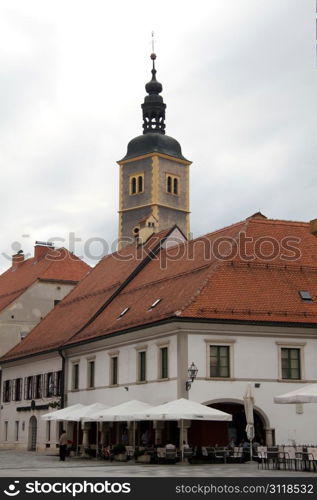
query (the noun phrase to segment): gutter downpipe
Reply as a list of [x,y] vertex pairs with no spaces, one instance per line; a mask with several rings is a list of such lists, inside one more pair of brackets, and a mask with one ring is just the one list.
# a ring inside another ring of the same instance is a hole
[[59,347],[58,352],[62,359],[62,365],[61,384],[61,408],[64,408],[65,406],[65,372],[66,360],[64,355],[61,349]]

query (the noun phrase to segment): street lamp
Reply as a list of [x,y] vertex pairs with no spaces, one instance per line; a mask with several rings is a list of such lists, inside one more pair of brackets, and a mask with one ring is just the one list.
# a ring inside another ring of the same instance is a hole
[[198,369],[194,363],[193,361],[188,369],[188,379],[186,382],[186,391],[189,391],[191,387],[192,384],[196,378],[197,377]]

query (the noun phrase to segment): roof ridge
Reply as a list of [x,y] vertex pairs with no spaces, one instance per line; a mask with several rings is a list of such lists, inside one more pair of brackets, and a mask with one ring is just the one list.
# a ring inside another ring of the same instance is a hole
[[84,324],[81,328],[80,328],[67,340],[68,342],[75,337],[86,328],[94,322],[97,318],[107,307],[124,289],[132,281],[153,259],[162,249],[163,244],[174,229],[174,226],[168,230],[167,230],[166,234],[162,236],[154,247],[149,249],[145,256],[133,270],[111,295],[88,320]]
[[118,281],[113,284],[107,287],[98,290],[94,292],[87,293],[74,298],[67,301],[63,300],[60,305],[60,307],[64,307],[79,301],[84,300],[88,298],[97,296],[119,285],[120,285],[120,281]]
[[247,220],[251,223],[255,223],[266,224],[272,223],[282,225],[288,225],[303,226],[308,226],[310,222],[301,221],[297,221],[278,219],[273,219],[269,218],[265,219],[255,219],[257,218],[252,219],[252,217]]
[[122,295],[137,291],[138,290],[167,281],[169,281],[172,279],[177,279],[187,275],[190,274],[197,272],[205,268],[206,268],[210,267],[210,263],[203,265],[190,270],[179,273],[163,278],[145,283],[128,290],[124,290],[121,294]]

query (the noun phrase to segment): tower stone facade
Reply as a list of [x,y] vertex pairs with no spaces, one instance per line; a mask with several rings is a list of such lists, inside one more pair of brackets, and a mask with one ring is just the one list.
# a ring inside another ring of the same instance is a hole
[[165,110],[166,106],[161,96],[162,86],[156,79],[155,54],[151,54],[153,62],[152,79],[145,87],[148,94],[145,98],[142,105],[143,115],[143,135],[136,137],[129,142],[126,156],[118,162],[120,168],[119,225],[119,236],[120,246],[124,246],[137,238],[145,239],[151,234],[173,226],[177,224],[187,238],[190,232],[189,189],[189,167],[192,163],[183,157],[180,144],[173,138],[165,135]]

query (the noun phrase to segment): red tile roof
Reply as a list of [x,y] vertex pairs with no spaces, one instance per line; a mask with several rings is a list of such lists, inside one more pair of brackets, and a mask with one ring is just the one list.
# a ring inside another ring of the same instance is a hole
[[5,272],[0,277],[0,311],[7,307],[11,302],[15,300],[28,288],[38,280],[43,281],[70,282],[75,284],[79,281],[89,272],[90,268],[87,264],[64,248],[55,250],[53,249],[48,249],[47,253],[38,260],[35,257],[27,259],[17,265],[13,265]]
[[[265,219],[256,214],[246,220],[170,249],[163,250],[145,266],[136,273],[138,252],[142,249],[125,248],[119,261],[116,253],[104,259],[96,267],[31,333],[26,339],[6,355],[6,360],[63,345],[69,346],[75,343],[89,341],[108,334],[147,325],[169,318],[216,320],[252,322],[268,322],[309,325],[317,323],[317,239],[308,231],[309,223]],[[117,295],[101,310],[103,304],[134,270],[134,276]],[[298,294],[300,290],[308,290],[313,298],[312,303],[303,301]],[[99,312],[92,322],[87,321],[99,308]],[[154,309],[149,308],[157,299],[161,299]],[[120,314],[126,308],[130,309],[119,319]],[[129,253],[131,260],[124,260]]]
[[51,350],[60,346],[80,330],[118,289],[123,283],[143,261],[146,256],[168,235],[171,229],[154,234],[143,246],[130,245],[114,253],[103,258],[89,274],[34,328],[26,338],[7,353],[2,359],[19,357],[42,351]]

